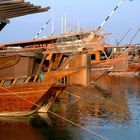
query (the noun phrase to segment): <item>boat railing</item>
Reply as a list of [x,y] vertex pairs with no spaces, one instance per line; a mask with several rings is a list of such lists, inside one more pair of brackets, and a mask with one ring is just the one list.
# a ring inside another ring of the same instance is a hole
[[18,84],[22,84],[34,82],[39,82],[39,75],[38,77],[37,75],[38,79],[37,77],[36,81],[34,81],[34,77],[36,76],[32,75],[33,76],[27,76],[15,77],[17,78],[13,77],[8,78],[0,79],[0,86],[10,86]]

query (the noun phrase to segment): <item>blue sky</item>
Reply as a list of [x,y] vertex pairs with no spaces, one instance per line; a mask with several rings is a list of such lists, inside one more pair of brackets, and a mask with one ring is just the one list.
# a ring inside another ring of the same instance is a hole
[[[59,35],[61,31],[61,19],[65,12],[67,13],[67,28],[69,29],[76,30],[77,24],[79,22],[81,28],[86,31],[98,27],[119,2],[121,0],[25,0],[44,7],[47,6],[52,6],[54,19],[54,24],[55,30]],[[105,33],[111,32],[112,34],[107,40],[107,41],[112,40],[112,43],[115,43],[116,38],[117,39],[119,40],[128,30],[131,26],[132,30],[127,37],[122,43],[128,43],[140,26],[140,16],[139,14],[140,0],[133,0],[131,3],[129,0],[125,0],[125,1],[114,14],[105,25],[103,28]],[[7,25],[5,29],[0,32],[0,43],[13,42],[21,41],[26,40],[30,40],[34,38],[34,37],[38,32],[44,24],[51,16],[51,9],[49,12],[36,14],[17,18],[11,19],[11,23]],[[42,32],[41,37],[44,36],[49,36],[51,32],[51,24],[49,23],[46,29]],[[135,39],[133,43],[138,43],[140,40],[140,32]]]

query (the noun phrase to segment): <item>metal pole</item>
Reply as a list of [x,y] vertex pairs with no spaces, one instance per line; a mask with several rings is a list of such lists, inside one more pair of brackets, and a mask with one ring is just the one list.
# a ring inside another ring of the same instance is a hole
[[64,32],[66,35],[67,31],[67,13],[65,11],[64,18]]
[[39,37],[39,36],[42,32],[47,26],[51,20],[49,19],[41,29],[36,35],[34,38],[34,40]]
[[127,32],[116,45],[119,46],[117,45],[121,45],[120,44],[124,39],[131,30],[131,28],[129,28],[129,30]]
[[54,20],[53,7],[53,0],[51,2],[51,8],[52,6],[51,11],[51,35],[54,34]]
[[61,32],[62,36],[64,32],[64,20],[62,19],[64,19],[62,15],[61,20]]
[[137,35],[140,31],[140,27],[136,32],[133,37],[129,43],[129,46],[131,44]]
[[79,35],[80,31],[80,24],[78,20],[77,25],[77,32]]
[[124,1],[125,0],[121,0],[119,3],[114,9],[108,16],[102,23],[98,28],[99,29],[101,29],[104,25],[114,13]]

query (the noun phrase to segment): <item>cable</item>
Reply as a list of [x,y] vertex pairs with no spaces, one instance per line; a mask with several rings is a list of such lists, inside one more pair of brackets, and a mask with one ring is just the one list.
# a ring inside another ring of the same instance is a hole
[[82,129],[95,135],[99,137],[104,140],[108,140],[109,139],[105,137],[93,131],[92,131],[85,127],[81,126],[76,123],[65,118],[51,111],[47,111],[50,113],[58,117],[63,120],[68,122]]

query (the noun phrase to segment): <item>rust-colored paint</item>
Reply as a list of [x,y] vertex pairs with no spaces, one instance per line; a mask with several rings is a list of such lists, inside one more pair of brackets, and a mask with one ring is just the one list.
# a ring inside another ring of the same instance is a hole
[[87,60],[89,59],[87,54],[81,54],[83,55],[79,55],[70,63],[69,67],[72,68],[74,68],[79,66],[80,67],[84,66],[86,68],[77,73],[72,74],[69,76],[68,77],[68,83],[73,84],[77,84],[88,85],[90,82],[90,70],[89,72],[90,67],[89,69],[90,64],[87,64],[91,62]]
[[[48,102],[51,97],[55,96],[56,92],[65,88],[65,86],[57,85],[46,84],[34,83],[35,84],[31,83],[32,84],[27,83],[29,84],[15,85],[12,87],[8,88],[0,87],[0,115],[6,113],[16,112],[20,112],[22,115],[22,112],[36,111],[44,105],[44,104]],[[35,105],[38,109],[35,109],[34,107]],[[45,102],[44,100],[45,98]]]

